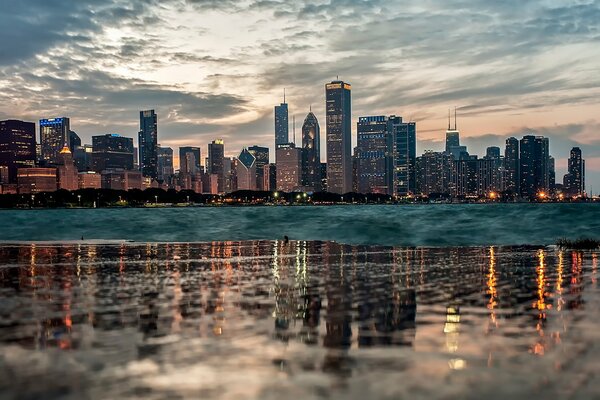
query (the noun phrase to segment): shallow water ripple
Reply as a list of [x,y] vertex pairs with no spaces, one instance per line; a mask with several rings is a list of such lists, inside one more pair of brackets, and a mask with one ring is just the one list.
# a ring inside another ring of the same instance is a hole
[[0,398],[20,398],[247,398],[425,398],[591,398],[600,396],[599,326],[598,253],[565,251],[548,247],[397,248],[300,241],[247,241],[182,244],[106,244],[82,243],[15,245],[0,246]]

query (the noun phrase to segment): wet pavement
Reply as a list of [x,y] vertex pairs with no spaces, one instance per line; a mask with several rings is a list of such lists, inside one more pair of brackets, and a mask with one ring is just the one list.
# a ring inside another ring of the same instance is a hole
[[600,398],[600,293],[598,289],[598,254],[545,247],[406,248],[342,245],[330,242],[280,241],[250,241],[183,244],[85,243],[0,245],[0,399],[193,398],[363,398],[589,398]]

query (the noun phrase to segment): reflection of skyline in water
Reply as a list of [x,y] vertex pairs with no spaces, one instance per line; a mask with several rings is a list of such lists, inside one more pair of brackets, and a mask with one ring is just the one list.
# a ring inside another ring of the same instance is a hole
[[[204,244],[132,244],[110,245],[82,244],[14,246],[0,247],[0,315],[0,345],[15,344],[26,349],[58,349],[66,351],[100,351],[103,358],[117,362],[165,357],[169,343],[202,338],[218,339],[224,345],[233,339],[252,342],[260,337],[289,349],[321,349],[318,363],[304,363],[301,367],[334,373],[342,378],[352,376],[357,352],[382,348],[446,356],[449,371],[481,366],[494,367],[508,358],[523,355],[545,357],[572,335],[573,312],[585,309],[584,293],[587,288],[597,289],[598,254],[538,248],[389,248],[366,246],[347,246],[329,242],[307,242],[258,241],[252,242],[216,242]],[[281,370],[295,362],[284,354],[264,354]],[[191,344],[190,353],[200,358],[204,350]]]

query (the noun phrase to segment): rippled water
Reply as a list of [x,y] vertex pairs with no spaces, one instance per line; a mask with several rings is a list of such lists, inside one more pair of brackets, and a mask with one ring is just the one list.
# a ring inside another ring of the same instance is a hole
[[199,244],[122,244],[0,245],[0,398],[248,398],[503,398],[592,398],[600,396],[599,319],[598,254],[537,247],[405,248],[342,245],[329,242],[246,241]]
[[0,210],[0,241],[41,241],[91,239],[172,242],[200,242],[218,240],[277,240],[286,235],[293,239],[304,240],[329,240],[349,244],[363,244],[419,246],[520,245],[552,245],[560,238],[598,237],[600,230],[600,203],[588,204],[496,204],[372,206],[362,205],[315,207],[209,207],[130,209]]

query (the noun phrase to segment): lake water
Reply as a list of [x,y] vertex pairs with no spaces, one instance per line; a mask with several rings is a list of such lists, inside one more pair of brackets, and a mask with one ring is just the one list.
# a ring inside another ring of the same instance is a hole
[[280,239],[285,235],[297,240],[327,240],[350,244],[365,244],[415,246],[517,245],[522,244],[542,245],[553,244],[559,238],[597,237],[600,233],[600,203],[590,204],[496,204],[434,205],[367,205],[287,207],[205,207],[171,208],[17,210],[0,210],[0,241],[55,241],[87,239],[116,240],[129,240],[143,242],[197,242],[235,240]]
[[[347,245],[314,241],[233,241],[201,244],[141,243],[102,244],[80,243],[0,245],[0,399],[202,398],[206,399],[431,398],[501,399],[510,398],[599,398],[600,302],[597,252],[564,251],[551,247],[474,247],[418,248]],[[102,210],[76,211],[74,215],[146,215],[175,223],[165,216],[196,216],[207,210]],[[72,215],[62,211],[16,213],[38,218],[42,215]],[[254,213],[264,210],[218,210],[210,213]],[[334,212],[343,216],[352,208],[340,208]],[[182,220],[182,229],[193,225],[193,221]],[[43,230],[56,228],[49,220]],[[405,213],[422,212],[409,206]]]

